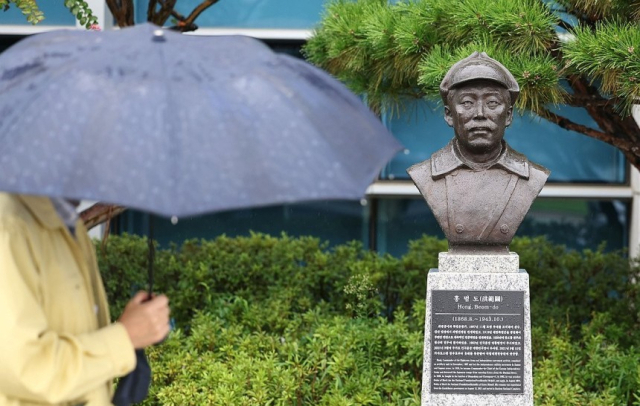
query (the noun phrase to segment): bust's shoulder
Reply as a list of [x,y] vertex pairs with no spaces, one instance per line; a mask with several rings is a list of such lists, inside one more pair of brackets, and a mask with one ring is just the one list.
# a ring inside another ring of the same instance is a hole
[[514,172],[528,177],[532,180],[538,181],[539,180],[546,181],[550,173],[548,169],[538,164],[531,161],[523,154],[518,151],[513,149],[509,144],[505,143],[507,149],[506,165]]
[[413,165],[406,170],[415,185],[437,219],[446,218],[446,184],[443,178],[433,177],[433,169],[434,157],[433,154],[431,158]]
[[435,181],[436,181],[445,174],[460,166],[461,162],[455,155],[453,151],[452,142],[449,142],[446,146],[434,152],[429,159],[426,160],[414,165],[406,170],[415,182],[416,177],[422,177],[427,176]]
[[529,161],[529,178],[527,183],[530,190],[537,196],[540,192],[544,186],[549,176],[550,172],[548,169],[538,164]]
[[531,161],[529,161],[530,169],[530,176],[535,177],[544,177],[546,180],[550,174],[550,170],[538,164]]
[[431,158],[418,163],[411,166],[406,170],[409,175],[413,178],[416,176],[431,176]]

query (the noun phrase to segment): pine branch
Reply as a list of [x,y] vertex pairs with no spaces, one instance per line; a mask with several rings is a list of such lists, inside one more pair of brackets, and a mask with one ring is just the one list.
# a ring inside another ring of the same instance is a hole
[[612,145],[623,150],[628,151],[635,146],[634,144],[607,133],[603,132],[581,124],[576,123],[545,108],[542,108],[537,114],[541,117],[555,124],[564,129],[577,132]]
[[596,30],[596,26],[600,19],[577,12],[573,14],[579,19],[580,23],[589,27],[594,31]]
[[183,22],[186,20],[186,17],[178,12],[175,9],[171,11],[171,16],[175,18],[177,20]]
[[200,14],[210,7],[218,2],[220,0],[205,0],[197,6],[189,15],[189,16],[177,26],[182,31],[189,31],[188,28],[195,25],[194,22],[198,18]]
[[585,108],[589,114],[596,122],[600,128],[610,134],[625,134],[627,130],[620,127],[615,119],[606,119],[605,117],[613,118],[617,117],[622,120],[615,108],[615,104],[607,103],[610,100],[602,96],[598,88],[592,85],[585,77],[576,75],[568,75],[569,83],[574,92],[572,96],[575,102],[581,98],[592,101],[581,106]]
[[580,107],[584,108],[592,106],[595,107],[615,107],[619,103],[624,101],[624,97],[617,97],[605,98],[601,97],[577,95],[573,94],[565,95],[565,104],[566,104],[572,107]]
[[121,5],[125,19],[125,26],[132,26],[135,24],[134,19],[134,9],[133,0],[121,0]]
[[167,20],[171,15],[174,8],[177,0],[156,0],[160,3],[161,7],[159,11],[154,11],[155,16],[153,20],[149,20],[159,26],[163,26]]
[[110,11],[114,17],[118,26],[121,27],[134,26],[134,11],[133,0],[106,0],[107,5]]
[[158,0],[149,0],[147,12],[147,21],[151,22],[155,19],[156,11]]
[[582,94],[586,94],[594,98],[603,98],[598,88],[590,83],[584,76],[580,75],[568,75],[568,79],[571,86],[576,92],[581,92]]
[[560,13],[564,13],[572,15],[578,19],[581,24],[588,26],[593,29],[595,29],[595,25],[600,19],[592,15],[588,15],[586,11],[577,7],[573,4],[570,4],[566,2],[562,2],[563,7],[564,5],[564,10],[553,10]]
[[90,229],[107,221],[125,211],[127,209],[122,206],[112,205],[100,203],[97,203],[86,209],[79,214],[87,229]]
[[574,27],[573,25],[566,21],[562,19],[559,19],[558,25],[559,27],[564,29],[569,32],[573,32],[575,28]]
[[174,9],[171,12],[171,16],[177,20],[178,24],[175,26],[171,27],[171,29],[176,30],[182,32],[189,32],[194,31],[198,29],[198,25],[194,23],[190,24],[192,25],[187,26],[185,22],[187,18],[183,15],[178,12]]
[[112,15],[113,15],[117,22],[119,21],[120,10],[119,7],[118,3],[114,0],[106,0],[106,3]]

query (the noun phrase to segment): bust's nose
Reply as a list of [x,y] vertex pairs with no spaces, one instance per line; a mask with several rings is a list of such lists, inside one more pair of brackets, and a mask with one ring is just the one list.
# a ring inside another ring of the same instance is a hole
[[479,119],[484,119],[485,117],[485,109],[486,107],[482,100],[478,100],[476,104],[474,114],[474,118]]

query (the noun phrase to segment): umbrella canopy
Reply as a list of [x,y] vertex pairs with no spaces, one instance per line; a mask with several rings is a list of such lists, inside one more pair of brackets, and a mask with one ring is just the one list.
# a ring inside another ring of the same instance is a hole
[[274,52],[257,40],[242,36],[212,37],[185,36],[147,24],[115,31],[58,31],[32,36],[0,54],[0,191],[94,200],[127,206],[166,216],[184,216],[222,210],[321,199],[360,199],[380,169],[401,147],[363,103],[342,84],[324,72],[296,58]]

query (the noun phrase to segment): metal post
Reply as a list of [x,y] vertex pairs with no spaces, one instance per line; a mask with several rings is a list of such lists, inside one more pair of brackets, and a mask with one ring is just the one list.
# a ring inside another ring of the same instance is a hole
[[640,253],[640,172],[635,167],[631,167],[630,174],[630,181],[633,194],[631,207],[629,245],[629,254],[630,258],[636,258]]
[[[630,258],[636,258],[640,253],[640,172],[635,167],[631,166],[630,173],[630,183],[633,194],[631,208],[631,218],[629,242],[629,254]],[[632,114],[636,122],[640,125],[640,106],[634,106],[632,110]]]

